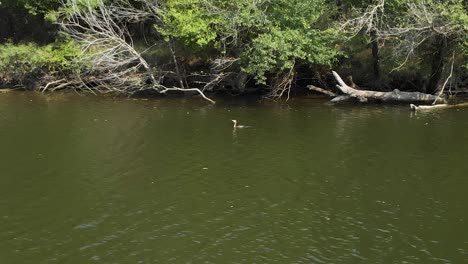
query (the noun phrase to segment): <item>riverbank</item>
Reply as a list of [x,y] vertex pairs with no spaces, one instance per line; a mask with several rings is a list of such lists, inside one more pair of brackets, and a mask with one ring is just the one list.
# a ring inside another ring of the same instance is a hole
[[[147,93],[196,93],[210,101],[205,94],[222,93],[237,95],[252,92],[259,93],[270,99],[285,99],[310,84],[334,93],[336,82],[330,71],[337,71],[353,89],[375,92],[420,92],[436,97],[441,90],[447,93],[468,87],[467,42],[467,22],[462,2],[450,0],[447,4],[431,1],[415,5],[405,1],[385,9],[385,1],[377,1],[370,6],[362,6],[351,1],[327,2],[312,0],[264,2],[221,3],[216,1],[202,1],[172,0],[159,7],[159,1],[142,4],[119,0],[110,2],[71,0],[66,3],[25,0],[20,2],[8,1],[0,5],[2,32],[0,36],[0,85],[20,86],[30,90],[51,91],[65,89],[85,90],[96,93],[110,93],[128,95]],[[16,26],[29,18],[33,21],[41,21],[34,30],[48,34],[30,34],[27,27]],[[377,17],[373,12],[382,13],[383,20],[374,21]],[[429,21],[439,21],[436,26]],[[219,10],[213,13],[208,10]]]

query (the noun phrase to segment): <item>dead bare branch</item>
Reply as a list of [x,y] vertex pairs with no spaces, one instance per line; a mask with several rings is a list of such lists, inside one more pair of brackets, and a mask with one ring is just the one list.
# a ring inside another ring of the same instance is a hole
[[289,101],[291,89],[295,74],[295,69],[294,64],[286,74],[279,74],[279,76],[273,86],[271,91],[265,96],[265,98],[270,99],[277,99],[282,98],[285,93],[287,94],[286,101]]
[[65,81],[65,79],[60,79],[58,80],[52,81],[47,83],[44,88],[43,88],[41,92],[43,93],[50,87],[48,86],[55,85],[61,83]]
[[214,104],[216,103],[216,102],[209,98],[204,95],[204,94],[200,89],[196,88],[179,88],[175,87],[169,88],[165,87],[160,93],[165,93],[169,91],[173,91],[188,92],[194,91],[198,93],[198,94],[206,100]]
[[437,96],[437,97],[432,104],[435,105],[436,103],[443,93],[448,82],[452,77],[453,75],[454,64],[455,58],[455,52],[453,52],[452,59],[451,68],[449,76],[446,79],[440,91]]
[[452,39],[461,38],[468,33],[465,27],[454,23],[439,9],[437,5],[432,5],[427,1],[408,1],[405,12],[397,17],[395,15],[387,16],[386,11],[386,4],[385,0],[378,0],[373,4],[369,5],[365,10],[353,10],[360,16],[344,21],[339,28],[344,32],[351,33],[351,37],[355,36],[360,32],[372,33],[373,37],[377,39],[382,39],[394,41],[393,49],[394,51],[393,55],[404,59],[392,70],[397,70],[403,67],[415,53],[420,46],[435,37],[441,37],[445,39]]
[[313,85],[309,85],[306,87],[310,90],[311,90],[327,95],[331,97],[336,97],[337,95],[337,94],[331,91],[327,90],[324,89]]
[[78,79],[83,80],[82,76],[86,77],[88,84],[83,82],[83,86],[90,90],[96,90],[102,93],[119,93],[132,95],[137,92],[147,90],[155,90],[161,94],[171,90],[191,92],[195,91],[207,100],[213,103],[214,101],[208,98],[197,88],[185,89],[181,83],[181,88],[168,88],[161,84],[154,74],[152,68],[135,47],[126,23],[132,23],[154,17],[158,11],[160,0],[142,1],[149,8],[141,10],[133,7],[128,0],[117,0],[105,3],[101,0],[98,0],[98,5],[92,5],[89,0],[68,0],[64,5],[74,11],[70,14],[66,13],[61,14],[58,24],[66,34],[79,43],[82,51],[81,58],[90,67],[82,72]]
[[347,20],[342,23],[339,30],[346,32],[353,32],[352,37],[356,36],[360,32],[363,30],[367,33],[379,30],[382,24],[384,24],[385,14],[385,0],[379,0],[374,4],[369,6],[364,10],[353,10],[356,12],[361,14],[361,15],[352,19]]

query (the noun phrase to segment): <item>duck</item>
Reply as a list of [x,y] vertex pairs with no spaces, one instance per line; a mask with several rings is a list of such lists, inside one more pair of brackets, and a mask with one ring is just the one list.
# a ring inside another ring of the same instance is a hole
[[240,125],[237,125],[237,120],[230,120],[234,123],[233,126],[234,130],[236,128],[247,128],[251,126]]

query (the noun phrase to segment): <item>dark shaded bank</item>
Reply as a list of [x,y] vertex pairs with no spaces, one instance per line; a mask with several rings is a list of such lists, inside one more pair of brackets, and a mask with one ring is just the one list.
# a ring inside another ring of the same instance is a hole
[[9,41],[14,43],[27,42],[34,42],[41,45],[47,44],[52,42],[57,38],[58,27],[45,20],[43,15],[31,15],[28,11],[23,9],[5,8],[0,8],[0,44]]
[[[42,75],[39,79],[35,73],[25,74],[24,79],[20,80],[16,79],[11,82],[3,80],[0,84],[0,92],[25,91],[48,93],[61,91],[62,92],[76,92],[93,93],[96,95],[103,95],[118,96],[138,98],[163,98],[167,97],[178,98],[195,98],[200,97],[198,92],[192,91],[169,91],[163,94],[153,89],[139,89],[131,94],[116,92],[101,91],[98,89],[94,89],[92,80],[81,82],[84,80],[77,80],[72,77],[59,76],[61,80],[57,81],[50,76]],[[287,98],[269,98],[270,89],[267,87],[259,86],[252,82],[246,82],[240,90],[236,79],[231,80],[227,79],[222,82],[208,91],[204,91],[204,95],[213,99],[231,97],[235,100],[238,98],[242,100],[246,98],[285,100],[292,98],[303,97],[311,97],[326,98],[330,96],[324,95],[322,91],[318,92],[310,87],[318,88],[316,85],[322,85],[321,90],[330,91],[332,97],[336,97],[331,102],[343,104],[345,100],[350,99],[341,90],[334,88],[337,84],[336,80],[332,79],[333,74],[324,74],[323,79],[328,81],[315,81],[310,78],[315,85],[309,85],[308,78],[298,82],[291,89]],[[417,103],[421,100],[415,95],[414,99],[409,98],[399,101],[398,99],[401,95],[395,93],[395,98],[389,97],[363,99],[352,100],[346,103],[377,103],[406,104],[409,102]],[[463,102],[468,100],[468,89],[462,89],[453,90],[449,93],[441,95],[440,102],[445,102],[456,103]],[[350,76],[346,82],[356,88],[356,92],[369,92],[369,90],[376,91],[375,93],[387,93],[391,95],[395,92],[389,87],[384,89],[380,86],[357,86]],[[419,94],[418,90],[406,88],[403,83],[398,92],[413,94]],[[164,85],[174,85],[178,80],[175,78],[171,79],[166,77],[166,82],[162,83]],[[427,103],[437,101],[437,96],[432,96],[428,95],[423,101]],[[191,84],[196,84],[200,81],[194,78],[193,82],[186,83],[189,88]],[[400,82],[394,81],[394,85]]]

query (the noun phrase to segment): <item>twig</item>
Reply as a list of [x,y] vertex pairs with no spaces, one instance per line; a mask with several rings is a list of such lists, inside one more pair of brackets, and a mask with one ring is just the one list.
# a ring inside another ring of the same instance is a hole
[[48,89],[50,85],[54,85],[62,82],[66,80],[65,79],[61,79],[59,80],[48,82],[42,90],[41,92],[43,93]]
[[56,91],[64,88],[67,86],[71,85],[71,84],[75,83],[74,81],[70,81],[70,82],[63,83],[53,88],[52,91]]

